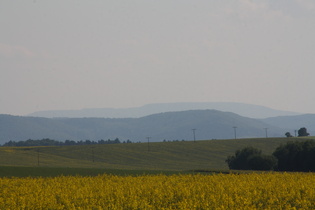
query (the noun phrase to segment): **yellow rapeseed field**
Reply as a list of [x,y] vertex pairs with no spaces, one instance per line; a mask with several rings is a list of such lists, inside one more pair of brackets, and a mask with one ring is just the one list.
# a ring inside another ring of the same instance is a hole
[[162,175],[125,176],[101,175],[94,177],[68,176],[62,176],[51,178],[0,178],[0,209],[315,209],[315,173],[273,173],[255,174],[248,174],[186,175],[172,175],[170,176]]

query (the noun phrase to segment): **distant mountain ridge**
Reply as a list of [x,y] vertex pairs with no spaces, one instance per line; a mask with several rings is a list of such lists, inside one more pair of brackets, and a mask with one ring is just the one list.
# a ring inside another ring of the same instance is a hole
[[213,109],[221,111],[232,112],[240,115],[245,117],[256,118],[264,118],[281,116],[297,115],[301,113],[285,111],[277,110],[262,106],[242,103],[226,102],[207,102],[191,103],[185,102],[187,103],[168,103],[150,104],[139,107],[127,108],[98,108],[92,109],[70,110],[40,111],[29,114],[28,116],[40,117],[55,118],[65,117],[74,118],[92,117],[109,118],[136,118],[143,117],[149,115],[167,112],[181,111],[194,110],[200,110]]
[[146,141],[146,137],[151,137],[150,141],[177,140],[193,140],[192,129],[196,129],[196,139],[229,139],[234,138],[234,133],[233,126],[237,126],[237,138],[261,137],[265,137],[265,132],[264,128],[268,128],[268,135],[274,137],[284,136],[285,129],[276,127],[261,121],[261,120],[243,117],[234,113],[214,110],[191,110],[187,111],[169,112],[151,115],[139,118],[54,118],[28,117],[23,117],[7,115],[0,115],[0,145],[11,140],[16,141],[31,139],[38,139],[47,138],[64,141],[65,140],[103,140],[119,138],[121,140],[130,140],[134,142],[142,141]]

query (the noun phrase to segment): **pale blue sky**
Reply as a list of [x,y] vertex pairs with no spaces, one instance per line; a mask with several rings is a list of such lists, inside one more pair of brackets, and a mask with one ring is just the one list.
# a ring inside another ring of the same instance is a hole
[[262,105],[281,110],[315,113],[315,37],[315,0],[229,0],[225,1],[203,0],[198,1],[176,0],[143,0],[127,1],[117,0],[113,1],[99,0],[92,1],[74,0],[65,1],[61,0],[48,1],[32,0],[0,0],[0,114],[24,115],[35,111],[46,110],[91,108],[116,108],[140,106],[151,103],[186,102],[239,102]]

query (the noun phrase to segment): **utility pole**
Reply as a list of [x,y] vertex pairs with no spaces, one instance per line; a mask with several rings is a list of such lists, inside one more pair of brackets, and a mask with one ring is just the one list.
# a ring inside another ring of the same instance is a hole
[[192,129],[193,132],[194,142],[196,141],[195,134],[196,129]]
[[234,131],[234,136],[236,140],[236,128],[238,127],[234,126],[233,127]]
[[268,128],[263,128],[265,129],[266,137],[267,139],[268,137],[268,131],[267,133]]
[[295,138],[296,136],[297,130],[294,130],[295,134]]
[[148,151],[150,151],[150,138],[152,137],[146,137],[148,142]]

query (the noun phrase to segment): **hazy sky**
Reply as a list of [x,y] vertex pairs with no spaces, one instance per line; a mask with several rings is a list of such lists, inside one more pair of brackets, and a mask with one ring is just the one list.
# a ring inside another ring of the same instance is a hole
[[24,115],[35,111],[46,110],[93,108],[115,108],[140,106],[151,103],[186,102],[241,102],[266,106],[277,109],[292,111],[315,113],[315,0],[309,0],[200,0],[196,1],[190,0],[110,0],[66,0],[43,1],[39,0],[0,0],[0,114]]

